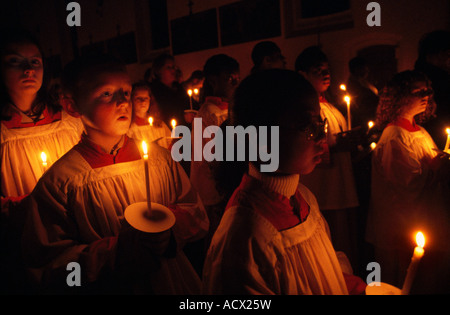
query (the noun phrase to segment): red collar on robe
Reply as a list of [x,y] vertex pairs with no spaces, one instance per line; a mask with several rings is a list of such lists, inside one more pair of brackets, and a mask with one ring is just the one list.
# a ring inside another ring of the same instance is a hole
[[49,124],[56,121],[61,120],[61,111],[53,112],[48,110],[48,107],[45,107],[41,115],[42,119],[35,122],[22,122],[23,115],[16,110],[12,110],[12,115],[10,121],[2,121],[2,124],[9,129],[18,128],[25,128],[43,125]]
[[418,125],[417,125],[413,119],[413,123],[412,124],[409,120],[402,117],[398,117],[394,122],[388,124],[388,126],[397,126],[401,127],[406,130],[410,132],[420,131],[420,129]]
[[148,120],[137,116],[135,116],[133,120],[134,123],[139,126],[149,125],[149,124]]
[[217,106],[222,110],[227,110],[228,108],[229,103],[225,101],[223,101],[221,97],[212,96],[208,96],[205,98],[205,102],[213,103],[213,104]]
[[[297,189],[296,192],[290,199],[283,195],[273,191],[267,190],[262,184],[262,182],[246,174],[242,178],[240,186],[234,192],[227,205],[226,209],[238,205],[252,208],[265,218],[279,231],[291,228],[305,221],[310,212],[310,208]],[[296,205],[295,210],[292,203]]]
[[93,168],[97,168],[119,163],[133,161],[141,159],[141,155],[137,146],[133,140],[129,138],[125,135],[124,144],[118,151],[116,155],[110,154],[103,151],[100,146],[94,143],[83,133],[80,142],[73,148],[79,152],[82,156],[89,164]]
[[319,102],[322,103],[328,103],[328,102],[324,95],[319,95]]

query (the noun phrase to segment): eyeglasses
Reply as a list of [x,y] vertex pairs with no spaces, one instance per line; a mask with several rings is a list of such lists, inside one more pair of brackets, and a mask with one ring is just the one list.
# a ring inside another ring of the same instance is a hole
[[305,133],[308,141],[312,141],[317,142],[325,138],[327,134],[328,130],[328,123],[326,118],[323,120],[313,121],[305,127],[301,128],[289,128],[288,126],[288,129],[294,129]]
[[409,93],[414,97],[421,98],[429,96],[432,96],[434,93],[432,89],[430,89],[426,88],[428,89],[423,89]]

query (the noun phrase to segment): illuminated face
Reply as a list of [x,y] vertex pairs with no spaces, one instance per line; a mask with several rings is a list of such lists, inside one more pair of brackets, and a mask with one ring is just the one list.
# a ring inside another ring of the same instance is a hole
[[330,85],[330,74],[329,67],[328,63],[324,62],[319,65],[310,69],[305,75],[305,76],[308,80],[313,86],[318,93],[322,93],[326,91]]
[[149,109],[150,105],[150,99],[149,90],[144,88],[138,88],[133,91],[132,101],[134,114],[139,117],[145,118]]
[[310,112],[312,121],[310,125],[306,128],[296,129],[298,128],[289,128],[287,129],[280,127],[280,155],[279,172],[287,174],[307,174],[312,172],[318,163],[319,164],[322,160],[322,156],[324,152],[324,146],[326,137],[325,126],[317,109],[317,111]]
[[127,73],[121,72],[104,72],[94,76],[93,80],[82,84],[80,89],[83,95],[77,101],[82,120],[88,134],[104,137],[110,137],[115,138],[123,135],[128,131],[131,121],[131,114],[130,97],[132,88],[130,79]]
[[176,80],[176,66],[173,60],[167,59],[163,67],[160,69],[159,74],[160,81],[164,84],[168,86],[171,86]]
[[43,77],[43,65],[42,56],[37,46],[30,43],[14,43],[6,46],[6,51],[1,60],[2,78],[10,95],[23,95],[23,93],[32,95],[36,95],[42,85]]
[[428,105],[429,99],[432,93],[431,88],[427,86],[426,82],[416,82],[413,86],[410,94],[408,97],[408,104],[402,113],[404,115],[413,117],[425,111]]

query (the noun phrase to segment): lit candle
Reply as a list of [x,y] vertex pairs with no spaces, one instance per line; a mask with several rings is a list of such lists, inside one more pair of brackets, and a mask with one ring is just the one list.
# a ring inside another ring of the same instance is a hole
[[47,157],[45,153],[46,152],[41,152],[41,156],[42,164],[44,169],[44,173],[46,171],[47,167]]
[[341,84],[340,87],[341,90],[346,91],[346,86],[343,84]]
[[177,124],[177,123],[175,119],[172,119],[171,122],[172,130],[171,137],[174,138],[174,134],[175,128]]
[[192,89],[188,89],[187,93],[188,93],[190,101],[190,108],[192,111],[192,93],[193,93]]
[[373,151],[376,147],[376,143],[374,142],[373,141],[370,145],[370,146]]
[[142,141],[142,147],[144,155],[143,155],[145,167],[145,174],[146,188],[147,204],[149,212],[148,212],[150,217],[151,217],[152,205],[151,207],[150,189],[149,170],[149,163],[148,152],[147,143],[144,141]]
[[153,126],[153,117],[150,116],[148,119],[149,125],[152,126]]
[[425,238],[422,232],[418,232],[416,235],[416,240],[417,246],[415,247],[413,255],[411,259],[411,262],[408,268],[406,277],[403,286],[402,291],[402,295],[408,295],[410,291],[419,263],[421,259],[424,254],[424,250],[423,248],[425,244]]
[[346,100],[347,106],[347,112],[348,126],[348,130],[351,130],[351,122],[350,105],[350,96],[346,95],[344,98],[345,102]]
[[198,95],[199,93],[199,91],[196,87],[193,91],[195,95]]
[[374,125],[374,122],[373,121],[369,121],[368,123],[368,127],[367,134],[369,133],[371,129]]
[[446,144],[444,150],[444,152],[449,153],[450,153],[450,148],[449,150],[450,144],[450,128],[446,128],[447,138]]

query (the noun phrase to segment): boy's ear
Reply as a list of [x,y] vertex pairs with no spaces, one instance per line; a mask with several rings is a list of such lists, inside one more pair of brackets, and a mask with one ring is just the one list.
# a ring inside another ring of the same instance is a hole
[[75,101],[72,96],[65,95],[61,101],[63,109],[70,115],[76,118],[79,118],[81,115],[76,105]]

